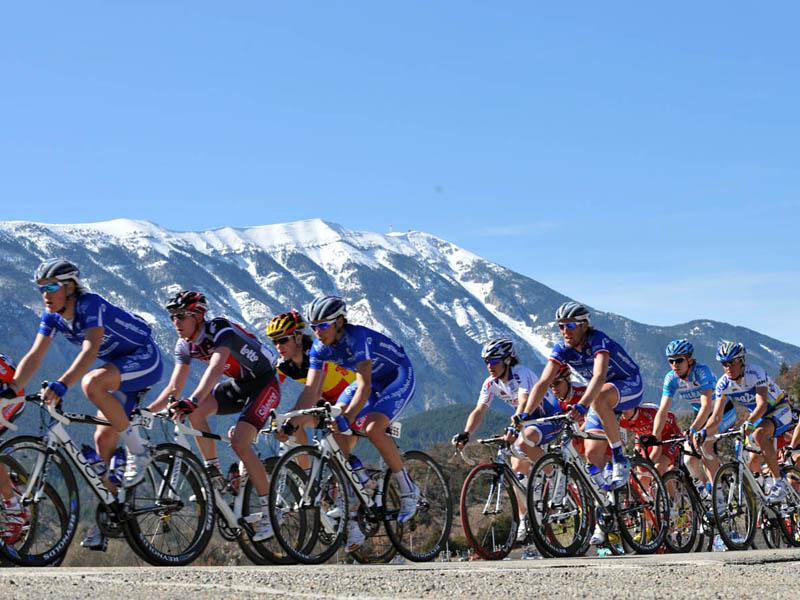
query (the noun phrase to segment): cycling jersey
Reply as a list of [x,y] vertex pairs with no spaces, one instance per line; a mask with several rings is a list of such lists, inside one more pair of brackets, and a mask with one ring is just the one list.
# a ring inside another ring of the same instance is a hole
[[[535,384],[538,380],[538,376],[530,369],[521,365],[516,365],[512,367],[508,367],[509,371],[507,381],[489,376],[485,380],[481,388],[477,405],[490,406],[494,398],[498,397],[514,409],[518,407],[520,391],[527,397]],[[558,412],[558,401],[549,389],[535,414],[540,417],[550,416]]]
[[238,381],[248,381],[263,377],[274,377],[273,362],[275,357],[270,350],[260,342],[257,337],[224,316],[204,322],[198,336],[190,341],[179,338],[176,344],[174,353],[176,362],[180,364],[189,364],[193,358],[207,363],[216,349],[223,347],[228,348],[230,352],[224,370],[224,374]]
[[[619,422],[620,426],[637,435],[649,435],[653,433],[654,422],[656,414],[658,411],[658,406],[651,404],[642,404],[635,410],[634,414],[629,417],[622,417]],[[673,439],[681,436],[681,431],[674,413],[669,410],[661,435],[661,440]],[[663,455],[669,459],[670,463],[674,462],[680,451],[679,444],[674,443],[662,446]]]
[[715,391],[717,400],[723,399],[737,401],[752,412],[756,406],[756,387],[766,387],[768,392],[766,399],[769,405],[768,412],[785,400],[785,393],[777,386],[760,366],[753,364],[745,364],[742,377],[738,380],[731,380],[726,374],[719,378]]
[[690,368],[685,378],[679,377],[672,369],[665,375],[662,390],[662,396],[672,399],[677,397],[687,402],[696,413],[700,410],[700,400],[702,392],[707,391],[714,391],[716,383],[716,379],[711,370],[707,365],[695,363]]
[[79,346],[84,342],[86,330],[97,327],[104,327],[104,336],[97,357],[107,362],[111,359],[131,354],[152,342],[150,326],[140,317],[132,314],[110,303],[97,294],[85,292],[79,295],[76,300],[74,318],[68,321],[60,313],[42,312],[38,333],[53,338],[58,331],[71,343]]
[[548,359],[560,365],[567,364],[588,381],[592,379],[593,373],[595,356],[600,353],[609,353],[609,362],[606,377],[607,382],[626,380],[631,380],[639,378],[639,367],[618,343],[612,340],[601,331],[593,329],[587,333],[587,337],[582,350],[579,351],[567,345],[562,339],[555,344]]
[[[335,403],[342,393],[355,379],[355,373],[330,361],[323,363],[323,380],[321,397],[328,402]],[[312,346],[312,342],[310,338],[303,336],[303,354],[302,365],[298,366],[292,360],[281,360],[276,366],[281,384],[288,378],[302,383],[306,382],[309,366],[308,352]]]
[[355,372],[359,363],[367,360],[372,361],[372,380],[373,386],[383,387],[395,379],[401,366],[410,366],[410,361],[401,345],[396,343],[383,334],[365,327],[348,323],[344,325],[344,334],[340,340],[329,346],[325,346],[319,340],[315,340],[309,353],[309,369],[322,370],[325,362],[330,361],[348,370]]

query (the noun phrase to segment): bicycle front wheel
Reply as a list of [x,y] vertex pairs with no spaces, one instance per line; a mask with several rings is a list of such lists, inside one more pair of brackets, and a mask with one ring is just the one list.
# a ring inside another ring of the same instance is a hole
[[663,543],[669,520],[669,506],[663,482],[658,472],[652,464],[639,457],[632,457],[630,475],[626,484],[614,491],[616,513],[622,539],[637,554],[653,554]]
[[21,436],[7,440],[0,448],[0,462],[6,469],[17,494],[22,497],[22,503],[25,510],[24,523],[11,530],[6,530],[0,538],[0,555],[14,564],[22,566],[51,566],[59,564],[63,559],[76,532],[80,514],[78,488],[73,474],[64,456],[59,451],[49,456],[46,447],[39,438],[31,436]]
[[203,466],[193,453],[178,445],[165,443],[159,445],[153,450],[152,461],[148,466],[141,482],[128,490],[125,502],[126,518],[123,525],[125,535],[131,545],[150,564],[164,566],[170,565],[179,566],[190,564],[201,554],[208,544],[214,531],[216,514],[213,493],[210,480]]
[[[345,479],[337,465],[328,459],[323,459],[317,449],[311,446],[300,446],[292,449],[281,457],[275,465],[271,478],[269,508],[275,537],[287,555],[296,561],[305,564],[319,564],[325,562],[336,552],[343,542],[348,518],[348,500]],[[310,469],[309,474],[305,476],[306,468]]]
[[385,526],[388,535],[400,554],[411,561],[422,562],[433,560],[445,547],[452,523],[453,507],[447,480],[439,465],[428,455],[419,451],[410,451],[403,454],[404,466],[412,481],[419,489],[419,497],[416,512],[412,518],[403,523],[398,520],[402,499],[398,483],[389,470],[385,474],[383,493],[385,512]]
[[488,560],[501,560],[509,554],[515,542],[520,519],[514,485],[504,466],[491,463],[477,465],[468,475],[462,487],[460,499],[461,522],[469,546],[482,558]]
[[699,522],[699,515],[687,485],[687,480],[682,472],[673,470],[666,473],[662,478],[669,505],[669,521],[664,541],[665,546],[672,552],[680,553],[689,552],[693,549],[697,541]]
[[577,555],[585,552],[591,535],[592,513],[592,504],[588,492],[573,465],[565,463],[560,454],[551,453],[542,457],[532,468],[527,493],[528,517],[531,521],[534,542],[538,550],[545,556],[563,558]]
[[755,493],[752,489],[747,479],[741,476],[739,463],[733,462],[721,466],[714,479],[713,486],[713,512],[719,534],[727,547],[732,550],[746,550],[750,545],[754,536],[757,517],[757,503]]

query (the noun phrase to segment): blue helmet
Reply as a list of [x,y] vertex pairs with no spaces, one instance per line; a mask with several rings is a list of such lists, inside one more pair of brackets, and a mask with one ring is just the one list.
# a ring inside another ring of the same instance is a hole
[[675,339],[666,346],[665,354],[667,358],[675,356],[693,355],[694,349],[692,343],[685,339]]
[[726,341],[722,340],[717,347],[716,359],[720,362],[724,362],[731,361],[737,358],[744,360],[746,352],[744,345],[738,342]]

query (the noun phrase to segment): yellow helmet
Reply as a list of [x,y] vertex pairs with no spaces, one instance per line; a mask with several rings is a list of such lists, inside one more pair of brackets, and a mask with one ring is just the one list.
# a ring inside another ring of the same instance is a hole
[[279,339],[295,333],[300,332],[305,328],[305,324],[301,315],[294,309],[289,312],[283,313],[272,318],[267,327],[266,334],[273,339]]

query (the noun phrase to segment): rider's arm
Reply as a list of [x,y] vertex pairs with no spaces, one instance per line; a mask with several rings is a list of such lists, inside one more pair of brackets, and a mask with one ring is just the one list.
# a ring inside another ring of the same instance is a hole
[[467,419],[464,431],[470,434],[474,433],[481,425],[488,409],[488,405],[484,404],[478,404],[471,412]]
[[720,425],[727,401],[727,398],[724,394],[716,398],[711,416],[705,426],[705,429],[709,437],[716,434]]
[[222,376],[230,353],[230,351],[227,347],[221,346],[214,349],[210,356],[209,363],[191,397],[195,398],[198,402],[201,401],[210,394],[214,387]]
[[18,392],[26,386],[34,374],[40,367],[43,359],[52,341],[52,337],[41,334],[37,334],[32,346],[26,354],[21,360],[11,383],[12,388]]
[[713,390],[708,389],[701,392],[700,401],[700,408],[698,412],[690,426],[692,429],[699,430],[709,419],[714,407],[713,398]]
[[668,396],[662,396],[661,402],[654,418],[652,435],[661,441],[664,425],[666,424],[668,415],[672,402],[672,398]]
[[158,412],[167,406],[169,396],[179,398],[187,382],[190,372],[190,368],[189,364],[176,363],[169,382],[156,399],[148,406],[147,410],[154,412]]
[[528,397],[524,407],[523,412],[531,413],[539,407],[552,382],[557,376],[559,367],[554,361],[548,361],[543,370],[540,379],[534,385]]
[[768,388],[765,386],[761,387],[756,387],[756,405],[754,410],[750,414],[747,419],[750,423],[754,423],[760,419],[767,413],[769,406],[767,398],[768,398]]
[[587,386],[586,391],[579,404],[586,406],[590,406],[600,393],[604,384],[605,384],[609,361],[609,352],[599,352],[595,355],[593,367],[593,374],[591,379]]
[[296,410],[306,409],[314,406],[321,397],[322,388],[325,378],[325,371],[322,369],[317,369],[309,368],[304,387],[297,400],[293,409]]
[[85,373],[87,373],[96,360],[104,337],[104,327],[100,326],[90,328],[85,331],[83,344],[79,353],[69,368],[58,379],[69,388],[77,383]]
[[356,377],[357,387],[352,399],[343,415],[351,425],[365,404],[371,393],[372,360],[366,360],[357,364],[356,369]]

